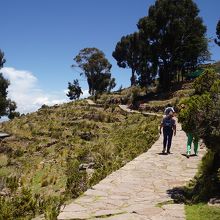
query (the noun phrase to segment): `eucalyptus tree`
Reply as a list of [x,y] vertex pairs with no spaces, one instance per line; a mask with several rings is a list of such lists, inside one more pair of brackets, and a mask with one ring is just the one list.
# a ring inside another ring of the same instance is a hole
[[140,49],[141,45],[140,42],[139,33],[135,32],[135,33],[125,36],[124,35],[118,43],[117,43],[114,51],[112,54],[116,61],[118,66],[124,68],[130,68],[132,73],[131,76],[130,80],[131,82],[131,86],[135,84],[136,82],[136,77],[137,71],[139,67],[140,57]]
[[220,45],[220,20],[219,20],[216,27],[216,31],[217,39],[216,37],[215,42],[219,47]]
[[170,88],[172,80],[174,80],[179,71],[184,72],[185,69],[192,69],[196,67],[198,63],[202,62],[208,58],[207,40],[205,35],[206,31],[206,28],[202,20],[199,16],[199,10],[196,4],[191,0],[156,0],[155,4],[150,7],[148,12],[148,16],[141,18],[138,23],[139,30],[146,42],[150,44],[153,58],[154,57],[153,61],[158,67],[160,84],[163,88],[168,90]]
[[0,49],[0,68],[2,68],[4,63],[6,62],[5,57],[4,59],[4,54]]
[[[19,113],[15,111],[17,107],[15,102],[8,98],[7,97],[8,93],[7,89],[10,84],[9,80],[5,79],[2,74],[1,72],[0,74],[0,117],[3,116],[8,116],[10,120],[11,119],[15,117],[20,115]],[[0,50],[0,69],[1,69],[6,61],[4,57],[4,53]]]
[[106,58],[104,54],[101,50],[98,49],[93,47],[94,48],[86,48],[82,49],[79,53],[74,59],[77,65],[82,71],[81,75],[85,76],[87,80],[89,88],[89,92],[90,94],[95,96],[100,93],[105,92],[106,92],[110,89],[111,89],[115,86],[115,82],[114,78],[111,78],[111,70],[112,66]]

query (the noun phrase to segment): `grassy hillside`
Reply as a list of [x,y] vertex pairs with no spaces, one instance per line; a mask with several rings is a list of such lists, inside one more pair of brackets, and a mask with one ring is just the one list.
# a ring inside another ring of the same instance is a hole
[[217,62],[213,64],[214,68],[218,74],[219,72],[220,74],[220,61]]
[[162,91],[156,87],[142,88],[138,86],[134,86],[109,94],[103,94],[98,98],[97,103],[104,105],[108,105],[114,103],[118,103],[130,105],[134,109],[142,111],[163,113],[165,107],[169,104],[176,107],[180,100],[181,99],[191,96],[194,91],[193,86],[193,81],[187,81],[185,82],[181,82],[174,85],[171,91],[166,92]]
[[[63,196],[67,199],[79,196],[84,191],[90,186],[96,183],[113,171],[124,165],[138,155],[146,151],[154,143],[158,136],[158,132],[159,118],[152,116],[144,116],[140,114],[133,115],[125,113],[115,105],[106,106],[106,108],[89,106],[86,101],[78,101],[52,107],[45,106],[35,113],[29,114],[1,124],[1,131],[11,134],[11,137],[4,139],[0,146],[0,192],[3,194],[4,200],[0,200],[0,218],[14,219],[17,216],[23,216],[22,219],[32,217],[37,213],[46,212],[53,212],[54,208],[58,203],[49,200],[48,206],[48,196]],[[28,199],[30,206],[21,208],[22,200],[19,209],[15,207],[14,201],[10,198],[18,196],[21,198]]]

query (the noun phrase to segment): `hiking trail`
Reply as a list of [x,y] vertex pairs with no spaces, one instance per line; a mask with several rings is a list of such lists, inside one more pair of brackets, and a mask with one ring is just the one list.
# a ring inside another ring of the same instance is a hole
[[[186,151],[186,142],[187,140],[185,132],[181,130],[181,125],[177,122],[177,133],[172,142],[171,154],[167,155],[162,155],[162,134],[147,152],[142,154],[118,170],[108,176],[90,189],[87,190],[84,194],[62,209],[58,217],[59,220],[70,219],[81,219],[134,220],[185,220],[184,204],[172,204],[171,196],[173,188],[185,185],[189,180],[193,178],[197,171],[199,163],[206,149],[199,149],[199,156],[192,156],[188,159],[183,155]],[[125,111],[127,107],[123,107]]]

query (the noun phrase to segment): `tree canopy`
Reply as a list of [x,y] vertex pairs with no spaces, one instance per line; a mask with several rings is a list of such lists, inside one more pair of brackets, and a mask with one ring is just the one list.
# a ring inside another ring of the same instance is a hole
[[4,54],[0,49],[0,68],[2,68],[4,63],[6,62],[5,57],[4,59]]
[[[17,107],[15,102],[7,98],[7,94],[8,94],[7,90],[10,83],[8,80],[3,77],[2,73],[0,73],[0,117],[3,116],[8,116],[10,120],[11,119],[15,117],[20,115],[19,113],[15,111]],[[0,69],[1,69],[6,61],[4,57],[4,53],[0,50]]]
[[115,85],[115,79],[111,77],[111,69],[112,65],[109,62],[105,57],[104,53],[100,50],[96,48],[85,48],[79,51],[79,53],[74,59],[74,60],[80,69],[81,68],[82,72],[81,74],[85,76],[87,80],[89,88],[89,93],[96,96],[99,93],[105,92],[111,90]]
[[139,63],[139,59],[140,43],[139,35],[138,33],[134,33],[126,36],[123,36],[119,42],[118,42],[114,51],[112,54],[112,55],[116,60],[119,67],[126,68],[130,68],[132,72],[132,75],[130,79],[131,83],[131,85],[134,85],[136,81],[136,76],[135,74],[137,71]]
[[206,28],[201,18],[198,16],[199,10],[196,4],[191,0],[156,0],[154,5],[149,8],[148,15],[140,19],[137,24],[138,32],[121,38],[121,39],[117,44],[113,56],[117,61],[118,66],[123,68],[127,67],[132,69],[131,84],[134,84],[135,74],[139,75],[140,80],[139,83],[145,84],[150,83],[153,78],[158,74],[161,87],[166,90],[169,90],[172,81],[176,80],[180,72],[183,76],[186,71],[195,69],[197,65],[210,58],[210,54],[208,48],[208,42],[205,34],[206,32]]
[[138,27],[141,33],[147,42],[149,42],[153,50],[151,50],[156,59],[154,59],[158,66],[160,81],[161,86],[165,89],[170,87],[171,81],[175,79],[178,71],[183,71],[187,69],[194,69],[197,64],[208,58],[207,40],[205,36],[206,30],[202,20],[198,15],[199,11],[196,4],[191,0],[157,0],[149,9],[148,16],[140,19],[138,23]]
[[220,145],[219,147],[220,139],[220,110],[219,112],[220,106],[220,77],[215,71],[211,69],[206,69],[202,75],[195,80],[194,84],[195,92],[193,96],[183,101],[186,107],[180,111],[179,117],[179,121],[182,122],[183,128],[186,132],[192,133],[196,136],[203,139],[207,147],[216,152],[220,153]]
[[216,31],[217,39],[216,37],[215,42],[219,47],[220,45],[220,20],[219,20],[216,27]]
[[82,90],[77,79],[72,81],[74,82],[72,83],[69,82],[68,85],[68,91],[67,96],[68,96],[70,100],[74,100],[79,99],[80,95],[83,94]]

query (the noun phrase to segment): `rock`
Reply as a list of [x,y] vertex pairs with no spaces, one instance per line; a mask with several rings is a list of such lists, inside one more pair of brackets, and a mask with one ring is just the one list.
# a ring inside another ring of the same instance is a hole
[[9,188],[5,188],[0,192],[0,196],[9,196],[11,194],[11,190]]
[[88,168],[88,164],[84,163],[79,165],[79,170],[84,170]]
[[84,140],[89,141],[91,140],[93,136],[91,132],[83,132],[78,135]]
[[220,207],[220,199],[218,198],[211,198],[208,203],[209,206],[216,206]]
[[79,170],[83,170],[90,169],[96,164],[92,162],[90,163],[86,164],[88,163],[83,163],[79,165]]

